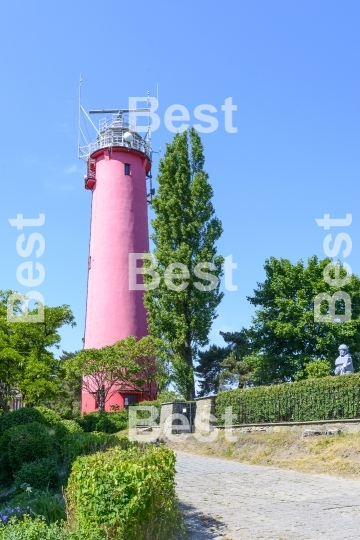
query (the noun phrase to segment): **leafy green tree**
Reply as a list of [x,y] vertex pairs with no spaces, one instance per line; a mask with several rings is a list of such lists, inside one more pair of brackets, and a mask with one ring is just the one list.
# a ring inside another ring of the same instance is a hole
[[142,357],[134,336],[130,336],[124,340],[119,341],[112,345],[97,349],[85,349],[81,351],[75,356],[67,360],[65,366],[67,377],[71,379],[78,378],[82,378],[82,388],[94,396],[98,404],[99,412],[105,411],[105,406],[110,398],[123,389],[142,390],[146,381],[140,378],[140,372],[138,360]]
[[135,342],[133,351],[134,357],[139,369],[138,372],[138,377],[144,381],[143,390],[144,388],[147,392],[151,400],[157,393],[166,389],[170,374],[168,364],[162,342],[150,336],[146,336]]
[[[203,148],[199,135],[192,127],[188,132],[175,135],[172,143],[167,145],[164,157],[159,163],[158,192],[151,201],[156,217],[152,220],[154,249],[154,254],[158,263],[157,271],[161,279],[157,288],[149,289],[145,296],[145,303],[149,316],[149,329],[153,336],[164,341],[172,357],[173,378],[180,392],[190,399],[195,397],[194,376],[194,364],[199,348],[207,345],[209,331],[216,316],[216,309],[223,295],[219,290],[223,259],[217,252],[215,245],[222,232],[222,224],[216,216],[211,200],[213,191],[204,168]],[[145,281],[149,283],[151,279],[145,276]]]
[[300,372],[296,377],[296,380],[311,379],[325,377],[331,375],[332,367],[330,362],[326,360],[313,360],[313,361],[305,365],[304,370]]
[[[331,286],[323,279],[324,268],[330,263],[331,259],[320,260],[315,256],[308,258],[307,267],[302,260],[293,265],[288,259],[277,259],[273,257],[266,261],[264,266],[266,275],[265,281],[258,284],[253,296],[248,299],[256,308],[251,327],[247,332],[252,353],[243,358],[251,370],[251,384],[270,384],[291,381],[309,364],[315,360],[328,360],[334,367],[334,361],[338,354],[338,346],[342,343],[348,344],[356,370],[360,366],[360,279],[353,274],[348,284],[341,288],[351,297],[352,319],[347,322],[337,322],[337,316],[344,313],[344,303],[340,298],[336,303],[336,314],[332,322],[318,322],[314,320],[314,300],[319,293],[327,293],[331,296],[338,291],[339,287]],[[328,314],[328,305],[324,301],[321,305],[321,314]],[[340,276],[344,275],[346,270],[340,269]]]
[[[55,357],[52,348],[59,348],[61,340],[59,329],[66,325],[76,326],[75,320],[69,306],[65,305],[57,307],[44,307],[44,322],[33,323],[29,322],[8,322],[7,317],[7,301],[13,291],[0,291],[0,406],[4,412],[8,411],[14,388],[21,393],[26,404],[31,406],[42,402],[55,396],[59,390],[60,382],[63,374],[61,364]],[[20,315],[22,310],[20,296],[18,301],[15,305],[14,313]],[[29,314],[35,313],[36,310],[30,310]]]
[[63,418],[68,419],[72,419],[77,417],[80,415],[81,407],[81,392],[82,380],[78,377],[69,378],[65,376],[65,366],[66,362],[78,354],[79,351],[71,352],[62,351],[62,355],[60,356],[59,360],[63,375],[61,378],[58,391],[51,399],[48,398],[43,401],[42,405],[55,411]]

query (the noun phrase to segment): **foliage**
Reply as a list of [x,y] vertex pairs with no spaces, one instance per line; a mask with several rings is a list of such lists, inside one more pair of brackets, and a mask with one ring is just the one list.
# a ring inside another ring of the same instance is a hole
[[220,374],[222,370],[222,363],[229,355],[231,351],[230,347],[220,347],[216,345],[211,345],[207,350],[199,352],[198,356],[199,358],[199,362],[195,370],[196,375],[201,378],[198,381],[200,388],[197,396],[202,397],[211,394],[218,394],[220,383]]
[[315,360],[305,365],[304,370],[296,376],[296,380],[308,379],[325,377],[331,374],[332,367],[330,362],[326,360]]
[[44,487],[55,488],[59,481],[59,474],[57,461],[54,458],[46,457],[30,463],[24,463],[15,475],[15,486],[19,487],[24,484],[27,484],[35,489],[43,489]]
[[1,529],[1,525],[7,525],[12,518],[22,518],[25,514],[29,514],[30,508],[29,506],[25,507],[25,508],[18,504],[19,505],[13,506],[14,505],[8,506],[10,505],[3,506],[0,510],[0,531]]
[[[315,255],[308,259],[307,267],[301,260],[295,264],[286,259],[269,258],[265,263],[266,280],[262,283],[258,283],[258,288],[254,290],[254,296],[247,298],[256,309],[251,328],[247,331],[251,352],[248,357],[243,357],[250,371],[249,384],[269,384],[294,380],[298,373],[304,370],[305,366],[314,360],[331,360],[332,366],[337,355],[339,344],[345,343],[349,346],[355,368],[359,368],[360,358],[360,279],[353,274],[349,283],[342,288],[351,297],[352,317],[350,322],[337,323],[335,318],[333,322],[315,322],[314,317],[314,300],[317,294],[322,293],[334,294],[339,288],[328,285],[323,276],[324,269],[332,259],[319,260]],[[341,300],[336,302],[336,313],[340,314],[344,312],[344,306]],[[326,313],[327,305],[323,303],[321,307],[322,314]],[[341,276],[345,272],[342,267],[340,271]]]
[[138,378],[144,381],[144,390],[148,393],[149,397],[153,396],[156,392],[156,382],[161,370],[162,364],[156,357],[158,352],[159,346],[156,340],[150,336],[146,336],[137,341],[133,337],[133,356],[140,369],[138,372]]
[[44,517],[48,525],[57,521],[59,522],[66,519],[64,498],[58,493],[54,493],[51,489],[34,489],[28,484],[24,483],[14,494],[10,495],[10,499],[3,506],[0,511],[0,518],[5,515],[10,518],[14,516],[18,517],[22,517],[27,514],[33,517]]
[[11,411],[7,413],[0,416],[0,434],[2,434],[7,430],[18,425],[24,425],[29,423],[36,422],[46,424],[45,419],[41,413],[35,408],[22,408],[15,411]]
[[39,458],[44,458],[54,454],[57,440],[56,434],[61,424],[61,418],[53,411],[40,406],[36,408],[24,408],[4,414],[0,418],[0,485],[6,486],[12,483],[14,472],[18,471],[23,461],[34,461]]
[[144,401],[136,404],[138,410],[136,412],[136,421],[139,419],[148,419],[152,417],[151,411],[147,410],[142,410],[143,407],[155,407],[157,411],[157,418],[153,417],[153,421],[156,425],[160,423],[161,408],[161,404],[159,400],[154,400],[152,401]]
[[237,415],[232,424],[240,424],[270,422],[308,421],[351,418],[360,417],[360,374],[353,374],[344,376],[315,378],[297,382],[280,384],[272,386],[266,386],[232,390],[219,394],[216,399],[216,416],[219,423],[224,424],[223,416],[227,407],[232,407],[232,414]]
[[171,450],[161,447],[134,445],[126,450],[114,448],[104,453],[80,458],[74,463],[66,492],[67,504],[71,528],[83,530],[83,538],[88,538],[89,531],[98,532],[100,538],[123,540],[145,540],[145,538],[170,540],[175,537],[179,527],[175,495],[175,455]]
[[11,520],[9,525],[5,526],[0,526],[0,540],[66,540],[70,537],[61,524],[55,523],[48,526],[43,518],[32,519],[28,516],[25,516],[23,520],[13,519]]
[[83,431],[82,427],[74,420],[62,420],[56,425],[55,432],[55,437],[57,445],[61,448],[64,444],[68,435],[72,433],[82,433]]
[[47,524],[49,525],[53,523],[64,521],[66,517],[65,505],[63,497],[59,494],[53,493],[48,489],[43,489],[34,491],[30,498],[29,503],[31,506],[31,514],[36,517],[44,517]]
[[128,410],[125,409],[120,411],[110,413],[104,412],[100,413],[96,412],[85,414],[77,419],[76,421],[82,428],[86,432],[100,431],[111,434],[126,429],[128,422]]
[[62,447],[62,455],[68,464],[70,464],[79,456],[101,452],[110,447],[118,445],[125,446],[128,444],[128,439],[115,436],[99,432],[94,432],[90,433],[72,433],[67,436]]
[[[195,395],[193,365],[199,348],[207,345],[209,332],[216,315],[216,309],[223,295],[219,290],[223,258],[217,255],[215,244],[222,232],[221,222],[216,218],[211,200],[213,193],[207,174],[203,169],[204,163],[203,147],[199,135],[192,127],[188,132],[175,135],[172,143],[167,145],[164,157],[159,164],[158,191],[151,201],[156,216],[152,223],[153,230],[154,254],[158,263],[156,270],[160,277],[160,282],[156,288],[149,287],[145,295],[145,302],[149,315],[149,326],[151,334],[162,341],[170,353],[171,360],[178,360],[173,366],[175,374],[174,382],[187,397],[193,399]],[[190,274],[182,277],[183,267],[173,267],[173,274],[179,277],[172,280],[167,277],[165,284],[166,268],[174,263],[185,265]],[[202,267],[203,275],[195,276],[195,267],[200,263],[204,263]],[[150,284],[152,277],[145,275],[145,282]]]
[[61,419],[56,413],[51,410],[44,407],[36,407],[34,408],[22,408],[15,411],[11,411],[0,416],[0,435],[10,428],[19,425],[24,425],[29,423],[36,422],[46,425],[53,428]]
[[7,430],[0,438],[0,486],[6,487],[12,484],[13,478],[13,471],[10,465],[9,454],[8,447],[11,435],[11,430]]
[[67,376],[71,379],[82,377],[83,381],[82,384],[84,390],[95,395],[101,413],[105,410],[105,405],[109,399],[117,393],[121,389],[128,388],[139,390],[144,382],[139,377],[139,366],[137,362],[137,351],[136,338],[130,335],[129,337],[114,344],[100,349],[85,349],[81,351],[75,356],[67,360],[65,364]]
[[[69,377],[60,379],[58,392],[50,399],[45,399],[43,403],[45,406],[55,411],[64,419],[73,419],[80,416],[81,402],[81,377],[75,377],[71,378]],[[60,366],[65,366],[66,362],[78,354],[79,351],[71,352],[62,351],[62,354],[59,359]]]
[[47,457],[54,451],[54,442],[47,427],[37,422],[34,422],[29,424],[12,427],[4,434],[8,436],[8,444],[7,448],[9,457],[9,462],[13,472],[19,471],[23,464],[34,461],[40,458]]
[[184,396],[177,392],[173,391],[166,390],[161,392],[157,394],[157,400],[160,404],[162,403],[166,403],[176,401],[185,401],[185,400]]
[[187,396],[191,396],[195,393],[194,384],[194,367],[187,362],[181,356],[177,354],[172,354],[172,367],[171,380],[176,389],[177,392],[183,395]]
[[[50,349],[59,347],[61,337],[58,331],[62,326],[67,325],[75,326],[75,321],[69,306],[65,305],[51,308],[44,306],[44,322],[7,322],[7,302],[13,291],[0,291],[0,380],[2,384],[0,391],[0,406],[4,412],[8,412],[11,396],[11,389],[17,388],[28,405],[35,405],[57,394],[63,373],[60,364]],[[22,314],[21,295],[14,305],[14,313],[18,315]],[[37,310],[30,310],[30,315]]]
[[50,427],[56,427],[57,425],[61,420],[61,416],[59,415],[54,411],[48,408],[41,406],[39,406],[35,408],[41,415],[43,420],[44,421],[40,422]]
[[229,389],[235,386],[239,388],[247,387],[251,373],[251,369],[249,366],[248,358],[252,351],[248,336],[248,332],[244,327],[238,332],[219,332],[228,346],[223,350],[229,352],[222,361],[220,365],[219,384],[219,389],[224,390]]
[[[75,421],[65,421],[59,423],[53,431],[41,424],[33,423],[8,429],[0,439],[0,463],[1,467],[0,478],[0,484],[5,486],[11,484],[15,475],[17,487],[25,482],[38,489],[46,487],[49,482],[48,479],[43,485],[40,480],[42,468],[44,477],[48,475],[54,478],[52,464],[60,458],[64,461],[57,466],[59,476],[61,466],[65,477],[69,466],[78,456],[102,451],[111,446],[121,444],[126,446],[127,442],[117,436],[100,432],[84,433],[81,428]],[[36,480],[36,485],[30,481],[31,474]],[[23,467],[26,462],[30,467]],[[55,485],[52,480],[50,486]]]

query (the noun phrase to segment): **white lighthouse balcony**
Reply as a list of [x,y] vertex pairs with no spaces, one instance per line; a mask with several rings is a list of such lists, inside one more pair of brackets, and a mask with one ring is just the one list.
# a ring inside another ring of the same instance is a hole
[[99,123],[99,130],[98,135],[94,141],[86,145],[79,147],[79,157],[87,161],[92,154],[97,151],[104,148],[121,147],[137,150],[147,155],[150,160],[152,151],[151,146],[151,142],[149,138],[144,138],[138,133],[136,124],[129,114],[121,113],[123,114],[116,113],[101,119]]

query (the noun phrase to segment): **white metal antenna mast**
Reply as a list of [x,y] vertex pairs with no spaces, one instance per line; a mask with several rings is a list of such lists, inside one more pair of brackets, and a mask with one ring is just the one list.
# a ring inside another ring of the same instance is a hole
[[80,140],[81,121],[80,111],[81,103],[81,90],[82,76],[80,72],[79,84],[78,101],[78,152],[79,154]]

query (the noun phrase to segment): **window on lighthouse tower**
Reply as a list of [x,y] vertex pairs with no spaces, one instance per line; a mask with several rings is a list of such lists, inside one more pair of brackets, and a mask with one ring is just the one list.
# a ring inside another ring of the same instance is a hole
[[125,170],[124,174],[126,175],[130,175],[130,164],[125,164]]

